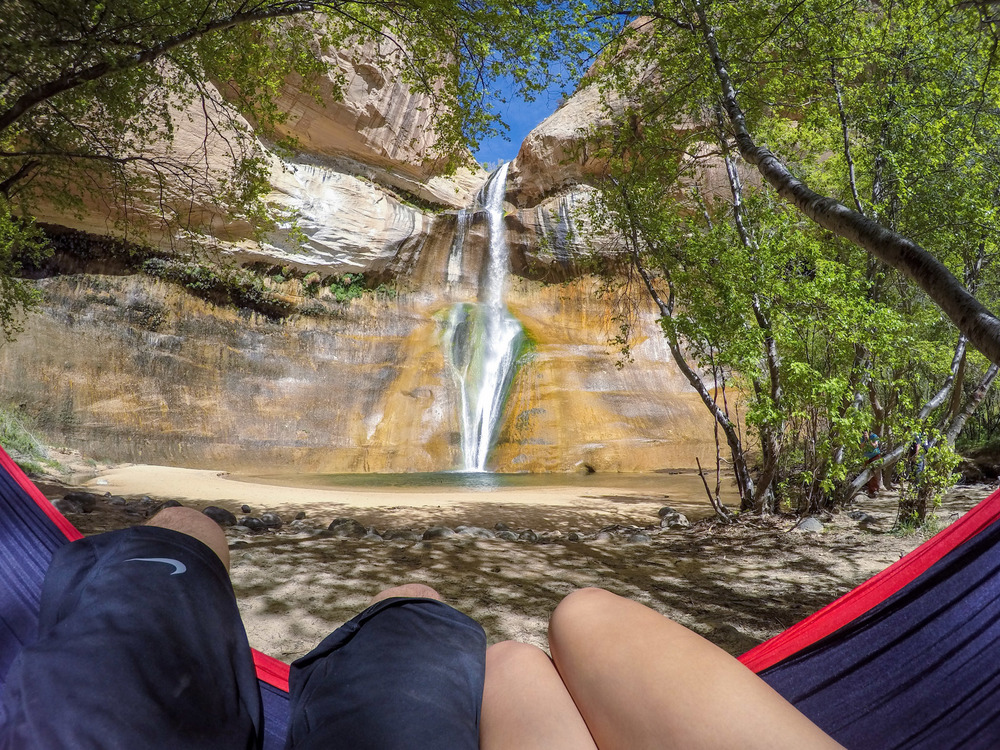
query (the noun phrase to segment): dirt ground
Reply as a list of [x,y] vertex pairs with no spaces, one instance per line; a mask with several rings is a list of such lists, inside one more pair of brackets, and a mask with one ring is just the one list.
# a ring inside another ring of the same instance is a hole
[[[327,634],[364,607],[373,593],[401,582],[424,582],[436,588],[451,604],[482,622],[491,643],[512,638],[545,647],[547,618],[563,596],[580,587],[599,586],[641,602],[699,632],[733,654],[739,654],[817,610],[906,554],[929,536],[929,532],[904,536],[892,531],[896,497],[886,493],[873,500],[861,497],[851,511],[861,511],[873,517],[863,526],[845,511],[825,520],[822,534],[791,531],[795,519],[780,516],[728,526],[700,521],[687,528],[659,530],[658,509],[674,500],[634,491],[588,493],[562,488],[558,491],[430,494],[408,505],[406,493],[369,496],[342,492],[288,501],[273,489],[238,490],[232,480],[205,491],[215,473],[184,470],[188,485],[171,473],[169,484],[154,467],[132,467],[129,482],[115,480],[113,470],[87,482],[85,490],[119,495],[129,500],[124,506],[101,502],[93,512],[68,516],[85,535],[140,522],[162,501],[171,498],[199,508],[216,503],[239,514],[239,501],[253,498],[253,512],[276,511],[287,524],[278,532],[250,533],[240,527],[228,528],[232,558],[232,578],[252,646],[287,662],[305,653]],[[516,531],[530,528],[542,538],[535,542],[456,536],[425,541],[338,538],[325,529],[334,517],[350,517],[377,530],[469,525],[491,529],[500,521]],[[994,488],[990,485],[957,487],[939,512],[938,528],[951,523]],[[603,541],[592,537],[604,527],[631,525],[648,531],[650,542],[628,543],[624,534]],[[39,483],[51,499],[66,493],[65,485]],[[568,541],[571,531],[585,536],[584,541]],[[305,520],[289,523],[296,513],[305,513]]]

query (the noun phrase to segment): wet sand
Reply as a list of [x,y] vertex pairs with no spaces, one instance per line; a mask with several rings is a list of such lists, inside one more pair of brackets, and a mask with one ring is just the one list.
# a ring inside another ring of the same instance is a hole
[[[693,628],[735,655],[784,629],[888,566],[927,538],[927,532],[903,536],[893,532],[896,498],[887,493],[876,499],[859,498],[852,510],[868,512],[875,520],[864,528],[843,512],[826,519],[823,534],[792,533],[794,518],[778,516],[727,527],[701,521],[690,528],[659,531],[657,511],[666,504],[695,516],[708,514],[707,503],[689,474],[658,493],[627,486],[513,488],[482,492],[453,489],[391,490],[276,486],[258,481],[241,481],[219,472],[144,466],[110,468],[85,484],[89,491],[177,500],[191,506],[220,505],[239,514],[239,505],[248,504],[256,515],[271,509],[287,520],[304,511],[306,520],[276,533],[255,534],[229,529],[233,580],[252,645],[287,661],[298,657],[363,607],[369,598],[383,588],[403,582],[424,582],[438,589],[451,603],[483,623],[490,642],[514,638],[544,647],[547,618],[560,599],[575,588],[598,585],[637,600]],[[473,525],[492,529],[499,521],[516,530],[530,528],[542,535],[541,543],[455,537],[420,542],[333,538],[324,529],[334,517],[350,517],[374,528]],[[651,542],[630,545],[619,535],[608,541],[569,542],[570,531],[590,535],[613,524],[638,526],[650,532]],[[954,521],[993,488],[982,485],[955,490],[940,513],[939,527]],[[80,514],[70,518],[87,534],[140,521]]]

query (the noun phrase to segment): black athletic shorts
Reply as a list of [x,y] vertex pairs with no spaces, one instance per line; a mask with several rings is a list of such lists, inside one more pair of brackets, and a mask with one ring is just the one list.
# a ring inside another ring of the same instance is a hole
[[[26,648],[11,667],[0,708],[0,748],[7,750],[51,750],[87,748],[142,750],[260,748],[264,734],[260,692],[250,650],[228,576],[220,560],[207,546],[187,535],[161,528],[144,526],[100,535],[69,544],[57,551],[43,586],[38,639]],[[377,603],[340,628],[292,667],[288,747],[328,749],[478,748],[478,728],[485,664],[485,636],[479,624],[439,601],[398,597]]]

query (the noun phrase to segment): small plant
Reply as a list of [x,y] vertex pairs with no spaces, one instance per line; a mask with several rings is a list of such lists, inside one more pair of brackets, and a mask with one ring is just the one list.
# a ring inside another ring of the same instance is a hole
[[25,423],[26,419],[14,409],[6,408],[0,408],[0,444],[9,453],[11,457],[26,473],[33,474],[43,473],[43,463],[48,463],[48,456],[46,447],[33,433]]
[[897,528],[905,532],[924,528],[936,521],[935,510],[940,507],[943,497],[958,480],[958,476],[954,471],[960,462],[960,458],[939,433],[927,436],[918,435],[913,438],[913,449],[909,458],[905,477],[900,484],[900,495]]
[[361,297],[366,290],[364,275],[360,273],[356,274],[347,273],[339,278],[332,279],[329,284],[329,289],[337,302],[343,303]]

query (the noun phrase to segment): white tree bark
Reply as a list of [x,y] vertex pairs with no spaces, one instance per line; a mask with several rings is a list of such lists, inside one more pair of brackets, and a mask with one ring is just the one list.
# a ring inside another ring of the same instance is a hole
[[849,240],[908,277],[922,289],[979,351],[994,363],[1000,364],[1000,319],[977,300],[950,271],[945,265],[915,242],[852,210],[835,199],[818,194],[794,176],[780,159],[764,146],[758,146],[750,135],[730,77],[720,53],[713,28],[708,21],[700,0],[694,0],[694,7],[707,52],[720,83],[723,105],[734,131],[738,148],[743,158],[756,167],[762,176],[783,199],[795,206],[806,216],[824,228]]

